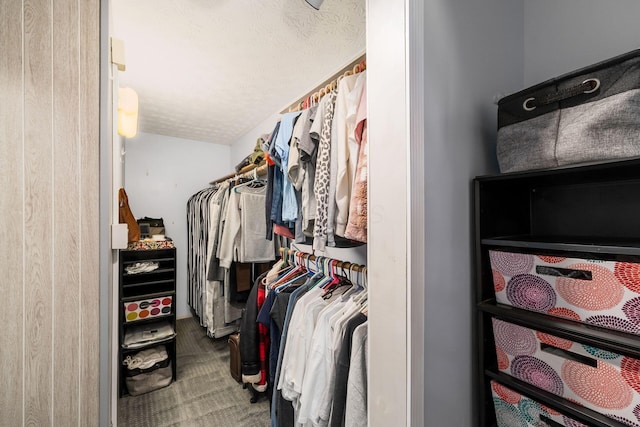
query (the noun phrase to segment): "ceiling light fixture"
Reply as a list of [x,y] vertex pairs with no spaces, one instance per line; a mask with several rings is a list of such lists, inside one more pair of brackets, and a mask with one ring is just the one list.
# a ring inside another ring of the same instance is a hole
[[319,10],[324,0],[305,0],[308,4],[314,8],[314,9]]

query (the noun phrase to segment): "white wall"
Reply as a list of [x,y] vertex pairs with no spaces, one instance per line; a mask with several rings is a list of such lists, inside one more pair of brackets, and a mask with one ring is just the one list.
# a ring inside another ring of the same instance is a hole
[[400,426],[407,425],[408,382],[407,291],[408,286],[407,219],[408,194],[407,165],[409,141],[407,128],[408,124],[406,64],[406,5],[404,0],[369,0],[367,22],[367,114],[369,161],[368,223],[369,318],[368,323],[368,392],[369,425],[373,427]]
[[424,118],[425,140],[424,170],[425,176],[425,298],[424,305],[425,367],[424,426],[477,426],[472,414],[473,393],[472,350],[472,287],[473,283],[472,196],[471,180],[477,175],[498,172],[495,157],[496,118],[495,95],[510,92],[522,85],[523,67],[523,2],[510,0],[432,0],[426,3],[424,21],[425,114]]
[[638,22],[640,15],[640,3],[636,0],[611,0],[607,1],[593,0],[525,0],[524,43],[524,85],[529,86],[557,76],[612,57],[640,47],[640,26]]
[[177,317],[190,316],[187,300],[187,262],[187,236],[186,205],[189,198],[196,192],[207,187],[209,182],[229,172],[230,146],[150,134],[140,134],[135,138],[126,142],[125,185],[132,212],[137,217],[163,217],[167,235],[174,240],[177,250]]
[[478,424],[472,417],[472,308],[471,288],[473,284],[471,179],[476,175],[498,172],[495,157],[496,110],[493,97],[507,94],[558,75],[637,48],[640,40],[640,27],[636,22],[640,12],[640,4],[630,0],[603,2],[592,0],[525,0],[516,2],[505,0],[484,0],[473,2],[462,0],[433,0],[425,6],[424,38],[425,66],[425,218],[426,263],[424,312],[425,316],[425,373],[424,426],[472,426]]

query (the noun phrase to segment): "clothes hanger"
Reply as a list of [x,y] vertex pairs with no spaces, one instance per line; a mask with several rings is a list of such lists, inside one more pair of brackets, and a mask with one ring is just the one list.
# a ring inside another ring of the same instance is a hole
[[317,271],[319,274],[319,280],[311,287],[315,287],[324,288],[331,280],[327,273],[327,263],[329,259],[323,256],[316,256],[316,263]]
[[[244,186],[249,186],[256,183],[264,185],[265,181],[257,175],[257,168],[253,168],[253,176],[251,180],[234,186],[234,190],[237,194],[239,188],[246,187]],[[253,187],[251,188],[255,188],[257,187]]]
[[[276,273],[282,273],[275,279],[270,282],[269,287],[273,289],[279,286],[288,281],[293,277],[297,278],[303,275],[306,275],[306,271],[304,271],[304,266],[300,267],[302,266],[294,260],[296,259],[291,257],[293,251],[289,250],[287,253],[287,257],[286,260],[287,266]],[[283,249],[282,255],[284,259],[284,252],[287,249]]]
[[333,283],[334,279],[333,272],[333,268],[332,263],[333,265],[334,260],[330,258],[325,258],[325,262],[323,264],[323,271],[327,280],[324,282],[323,289],[325,289],[330,285]]
[[[270,283],[276,280],[280,277],[282,273],[291,269],[291,267],[288,263],[285,257],[284,252],[285,254],[285,249],[281,247],[280,249],[281,257],[274,265],[267,275],[262,279],[261,283],[266,286]],[[272,269],[277,266],[278,269],[275,271]]]
[[337,269],[339,262],[336,260],[332,260],[331,265],[331,274],[333,278],[332,285],[338,285],[342,283],[342,281],[347,279],[343,276],[338,275]]
[[[272,288],[279,292],[300,279],[307,276],[307,271],[304,265],[294,259],[292,263],[293,267],[292,269],[275,282],[271,284]],[[297,252],[293,256],[299,256]]]
[[368,299],[368,290],[366,286],[366,267],[362,267],[362,271],[359,272],[358,284],[361,288],[361,292],[356,296],[354,298],[354,302],[357,304],[361,304],[365,303]]
[[[282,259],[285,264],[282,268],[274,273],[276,277],[270,281],[269,286],[272,288],[279,285],[283,280],[287,280],[291,272],[292,272],[296,269],[296,265],[290,258],[288,252],[285,258],[285,252],[288,249],[281,248],[282,254]],[[273,277],[273,275],[270,276]]]
[[324,299],[328,299],[332,297],[334,292],[338,289],[347,286],[348,288],[345,293],[349,291],[354,285],[347,279],[346,275],[341,276],[336,273],[335,269],[338,263],[335,259],[331,262],[332,267],[331,272],[332,277],[332,281],[329,285],[325,287],[326,293],[322,296]]
[[328,258],[326,258],[324,263],[323,261],[323,272],[328,280],[324,283],[323,288],[328,289],[331,285],[335,284],[335,277],[333,273],[333,263],[338,261]]
[[342,271],[347,283],[340,284],[334,289],[336,289],[342,286],[348,285],[349,287],[341,296],[343,303],[349,299],[354,299],[362,293],[363,289],[353,280],[352,275],[353,271],[352,267],[356,265],[348,263],[347,262],[348,266],[346,272],[344,266],[342,267]]
[[324,277],[321,270],[319,266],[319,258],[321,257],[316,257],[315,261],[313,265],[315,266],[315,271],[311,266],[312,261],[309,254],[305,254],[303,258],[306,260],[305,266],[307,271],[308,278],[306,282],[305,282],[308,286],[308,290],[312,289],[317,286],[317,285]]
[[315,271],[311,266],[311,261],[312,263],[311,256],[313,255],[307,254],[305,260],[306,258],[306,265],[308,272],[309,276],[316,276],[320,277],[321,273],[319,273],[320,270],[318,265],[318,261],[319,257],[316,256],[315,263],[314,261]]
[[[302,285],[307,279],[308,273],[302,266],[296,275],[290,276],[290,278],[286,281],[275,288],[275,292],[280,292],[284,290],[290,286],[298,284],[298,285]],[[300,283],[301,279],[305,279],[303,283]]]
[[360,290],[365,289],[365,286],[363,286],[362,279],[363,274],[362,272],[364,267],[361,266],[357,264],[352,264],[350,267],[350,272],[349,277],[356,286],[357,288],[362,289]]

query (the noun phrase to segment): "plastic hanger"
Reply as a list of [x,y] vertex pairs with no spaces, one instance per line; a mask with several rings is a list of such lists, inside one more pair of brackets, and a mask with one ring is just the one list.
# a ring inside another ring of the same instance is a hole
[[276,281],[285,274],[292,269],[292,266],[288,264],[286,260],[282,259],[277,262],[274,266],[275,268],[277,265],[278,271],[273,271],[273,267],[269,272],[262,280],[262,284],[268,287],[268,284]]
[[239,189],[243,187],[258,184],[263,185],[267,182],[257,176],[257,168],[253,168],[253,178],[249,181],[234,186],[234,191],[237,193]]
[[270,286],[279,292],[300,279],[307,276],[307,271],[304,265],[301,264],[294,261],[295,267],[281,278]]
[[316,259],[316,266],[320,275],[319,280],[312,287],[318,287],[323,288],[330,283],[331,279],[327,273],[327,264],[329,259],[319,255]]
[[362,304],[367,302],[368,296],[368,290],[366,286],[366,267],[363,267],[361,272],[359,272],[359,276],[357,280],[358,281],[358,285],[362,290],[359,294],[354,297],[354,302],[357,304]]
[[347,291],[353,287],[353,284],[348,279],[345,275],[341,276],[336,273],[335,269],[337,266],[337,261],[333,260],[331,263],[331,270],[332,280],[329,285],[325,287],[326,291],[322,298],[328,299],[332,297],[334,292],[339,288],[348,287]]
[[323,283],[323,288],[328,289],[331,285],[335,284],[335,278],[333,272],[333,265],[334,260],[327,258],[325,258],[323,264],[323,272],[325,276],[328,279]]
[[317,286],[319,282],[323,280],[324,276],[319,265],[320,256],[317,256],[315,262],[315,271],[310,268],[310,261],[307,257],[307,268],[310,276],[309,283],[310,283],[309,290]]

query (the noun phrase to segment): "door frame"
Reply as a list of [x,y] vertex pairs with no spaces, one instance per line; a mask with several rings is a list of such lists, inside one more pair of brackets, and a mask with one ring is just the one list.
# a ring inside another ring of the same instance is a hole
[[[369,163],[373,166],[369,177],[371,202],[370,219],[368,264],[370,268],[369,372],[376,372],[369,376],[369,426],[404,425],[423,426],[424,388],[424,173],[422,169],[424,148],[423,32],[424,6],[420,0],[367,0],[367,44],[369,111],[369,138],[375,146],[370,147]],[[100,352],[100,426],[117,426],[117,371],[114,358],[113,317],[117,309],[113,304],[114,280],[111,241],[113,169],[112,120],[109,68],[110,0],[100,0],[101,12],[100,45],[101,72],[100,93]],[[396,160],[392,165],[393,173],[389,173],[389,159]],[[400,203],[389,203],[390,198]]]

